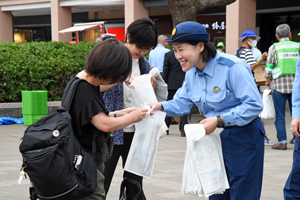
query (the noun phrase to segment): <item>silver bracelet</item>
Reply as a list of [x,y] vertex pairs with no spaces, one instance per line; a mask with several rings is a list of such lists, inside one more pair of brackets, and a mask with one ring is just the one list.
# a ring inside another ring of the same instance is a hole
[[117,111],[114,112],[114,117],[117,117]]

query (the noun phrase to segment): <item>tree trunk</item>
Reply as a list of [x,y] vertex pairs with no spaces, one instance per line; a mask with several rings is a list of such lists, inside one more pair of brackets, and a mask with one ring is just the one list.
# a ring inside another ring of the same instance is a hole
[[173,27],[174,27],[178,24],[185,21],[197,21],[197,15],[198,13],[206,8],[211,7],[224,6],[236,1],[237,0],[166,0],[167,4],[168,3],[171,14],[173,21]]

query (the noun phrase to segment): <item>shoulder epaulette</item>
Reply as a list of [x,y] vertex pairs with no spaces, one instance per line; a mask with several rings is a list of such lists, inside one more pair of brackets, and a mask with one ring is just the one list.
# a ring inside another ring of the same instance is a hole
[[222,64],[228,66],[230,68],[237,63],[235,63],[235,62],[227,58],[223,57],[219,57],[217,60],[218,65],[219,64]]

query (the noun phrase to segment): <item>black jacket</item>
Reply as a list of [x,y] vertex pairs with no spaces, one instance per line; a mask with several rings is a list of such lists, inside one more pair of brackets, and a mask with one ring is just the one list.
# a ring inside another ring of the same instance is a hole
[[162,76],[165,82],[166,82],[168,86],[168,90],[176,90],[182,86],[185,76],[185,72],[183,72],[181,66],[179,62],[176,58],[174,54],[174,51],[173,50],[166,53],[164,59],[163,71]]

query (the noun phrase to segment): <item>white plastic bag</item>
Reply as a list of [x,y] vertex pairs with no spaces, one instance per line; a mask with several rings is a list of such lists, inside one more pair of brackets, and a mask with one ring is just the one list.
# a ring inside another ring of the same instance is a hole
[[[144,119],[139,122],[135,124],[135,133],[132,141],[131,146],[126,162],[124,169],[125,170],[138,175],[150,178],[152,175],[154,166],[154,162],[157,150],[159,139],[162,135],[165,135],[167,129],[168,129],[165,123],[165,119],[166,113],[159,111],[154,111],[154,114],[150,116],[150,105],[145,106],[149,111]],[[151,75],[147,74],[136,77],[132,83],[129,86],[132,96],[131,102],[133,107],[141,107],[142,104],[148,103],[157,102],[151,82]]]
[[136,124],[135,128],[136,128],[134,136],[131,145],[124,169],[125,170],[132,173],[145,177],[151,178],[153,171],[154,165],[157,149],[162,127],[165,123],[164,121],[166,113],[159,111],[155,111],[154,115],[147,114],[145,118],[141,121]]
[[272,90],[265,89],[263,93],[263,110],[260,115],[261,118],[264,119],[272,119],[276,117],[275,109],[273,99],[273,95],[269,95],[269,94],[271,91]]
[[203,124],[189,124],[185,126],[185,131],[187,139],[187,149],[184,167],[183,176],[182,187],[181,194],[198,194],[199,197],[204,196],[208,197],[213,194],[219,194],[224,192],[229,186],[224,164],[222,150],[220,135],[223,129],[217,129],[209,135],[205,135],[205,130]]
[[129,86],[132,97],[131,102],[133,107],[142,107],[140,106],[146,103],[150,103],[157,102],[157,101],[151,82],[151,75],[149,74],[145,74],[135,78],[131,84]]
[[[151,75],[149,74],[145,74],[135,78],[131,84],[129,85],[130,91],[132,95],[131,104],[132,102],[132,107],[142,107],[140,106],[147,103],[151,103],[158,102],[151,83]],[[160,131],[160,138],[164,137],[166,134],[166,130],[168,130],[168,128],[164,122]]]

